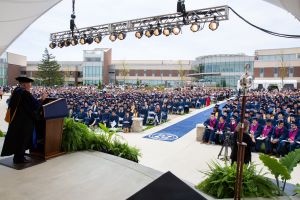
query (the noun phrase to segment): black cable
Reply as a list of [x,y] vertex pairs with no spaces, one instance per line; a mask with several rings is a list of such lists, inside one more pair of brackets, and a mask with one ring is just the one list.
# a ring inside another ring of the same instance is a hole
[[236,12],[233,8],[229,7],[227,7],[241,19],[245,22],[253,27],[258,29],[262,31],[271,35],[279,37],[288,38],[300,39],[300,35],[293,35],[278,33],[271,31],[268,30],[257,26],[253,24],[244,18]]
[[75,0],[72,0],[72,13],[75,14]]
[[76,19],[75,10],[75,0],[72,0],[72,11],[70,23],[70,28],[72,35],[73,38],[74,36],[74,30],[75,28],[78,32],[75,22],[75,17]]

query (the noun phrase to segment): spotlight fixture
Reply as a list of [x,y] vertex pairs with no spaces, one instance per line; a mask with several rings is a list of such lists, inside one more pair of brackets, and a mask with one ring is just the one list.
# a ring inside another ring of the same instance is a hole
[[49,45],[50,48],[53,49],[56,47],[56,43],[55,42],[51,42]]
[[162,31],[161,27],[160,26],[159,24],[154,30],[153,34],[156,36],[157,36],[161,35]]
[[200,25],[197,21],[197,20],[194,22],[193,22],[190,28],[190,29],[192,32],[196,32],[199,31],[200,27]]
[[74,46],[78,44],[78,41],[76,36],[74,36],[71,41],[71,45]]
[[151,29],[145,31],[145,35],[149,38],[152,36],[154,31]]
[[143,30],[141,29],[139,30],[135,33],[135,37],[139,39],[141,39],[143,35]]
[[172,30],[170,27],[166,27],[163,29],[163,33],[165,36],[169,36],[171,34]]
[[81,45],[82,43],[82,45],[86,44],[86,40],[85,37],[81,37],[79,41]]
[[64,46],[66,47],[70,46],[71,42],[70,39],[66,39],[64,42]]
[[118,35],[118,39],[120,40],[124,40],[126,37],[126,33],[124,32],[120,32]]
[[112,42],[116,41],[117,37],[117,34],[115,33],[111,33],[109,37],[109,38]]
[[86,43],[91,44],[93,43],[93,38],[92,37],[88,37],[86,40]]
[[219,24],[218,19],[217,21],[216,17],[215,15],[213,21],[212,19],[209,25],[209,29],[213,31],[214,31],[218,28]]
[[94,41],[99,44],[102,40],[102,37],[99,33],[96,37],[95,35]]
[[181,31],[181,29],[179,25],[175,25],[172,30],[172,31],[174,35],[178,35]]
[[63,48],[65,43],[64,42],[63,40],[58,43],[58,47]]

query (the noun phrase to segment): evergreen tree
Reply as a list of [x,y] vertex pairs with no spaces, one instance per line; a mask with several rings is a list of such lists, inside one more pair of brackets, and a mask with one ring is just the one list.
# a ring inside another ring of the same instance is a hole
[[39,63],[38,66],[37,78],[40,79],[43,85],[47,86],[62,85],[64,81],[62,72],[60,72],[60,66],[55,59],[55,56],[54,56],[48,52],[48,49],[46,48],[43,55],[41,56],[43,57],[40,65]]

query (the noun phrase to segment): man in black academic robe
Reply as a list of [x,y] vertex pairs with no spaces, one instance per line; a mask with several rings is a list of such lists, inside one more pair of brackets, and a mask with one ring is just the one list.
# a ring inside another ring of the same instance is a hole
[[[30,93],[31,83],[34,80],[24,77],[19,77],[15,79],[20,82],[20,86],[14,90],[10,99],[9,104],[11,120],[9,124],[7,133],[4,142],[2,151],[1,156],[9,156],[14,154],[13,162],[16,164],[28,162],[24,156],[25,155],[25,151],[31,148],[33,141],[34,123],[36,118],[36,114],[41,105],[39,101],[33,97],[34,96]],[[42,99],[45,99],[47,95],[43,94]]]
[[[255,140],[254,141],[254,136],[250,134],[248,134],[249,128],[249,122],[245,120],[244,122],[245,126],[243,135],[242,142],[246,143],[248,145],[245,147],[244,162],[245,164],[249,164],[251,161],[251,150]],[[231,163],[237,162],[238,152],[238,148],[237,144],[239,135],[240,126],[239,124],[236,128],[236,129],[233,136],[233,141],[232,151],[230,156],[231,160]]]

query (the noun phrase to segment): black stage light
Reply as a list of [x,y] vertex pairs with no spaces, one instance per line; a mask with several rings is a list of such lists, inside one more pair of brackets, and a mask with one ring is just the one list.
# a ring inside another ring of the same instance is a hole
[[51,42],[49,45],[50,48],[53,49],[56,47],[56,43],[55,42]]
[[63,46],[64,48],[64,40],[63,40],[59,42],[58,43],[58,47],[62,48]]
[[66,39],[64,42],[64,46],[66,47],[70,46],[71,42],[71,40],[70,39]]
[[145,31],[145,35],[149,38],[153,35],[153,31],[154,32],[152,28],[149,29]]
[[117,34],[115,33],[111,33],[109,37],[109,38],[112,42],[116,41],[117,37]]
[[156,36],[157,36],[161,35],[162,31],[161,27],[160,26],[159,24],[154,30],[153,34]]
[[126,33],[124,32],[120,32],[118,35],[118,39],[120,40],[124,40],[126,37]]
[[181,29],[179,25],[175,25],[172,30],[172,31],[174,35],[178,35],[181,31]]
[[165,36],[169,36],[171,34],[172,30],[170,27],[166,27],[163,29],[163,33]]
[[101,34],[97,34],[99,35],[95,36],[94,41],[99,44],[102,40],[102,38]]
[[85,37],[81,37],[79,41],[81,45],[82,43],[82,45],[86,44],[86,40]]
[[86,40],[86,43],[91,44],[93,43],[93,38],[89,36]]
[[71,45],[74,46],[78,44],[78,41],[77,36],[74,36],[71,41]]
[[141,39],[143,35],[143,30],[141,29],[139,30],[135,33],[135,37],[139,39]]
[[216,18],[216,17],[215,15],[213,21],[212,19],[209,25],[209,29],[213,31],[214,31],[218,28],[219,24],[219,22]]

